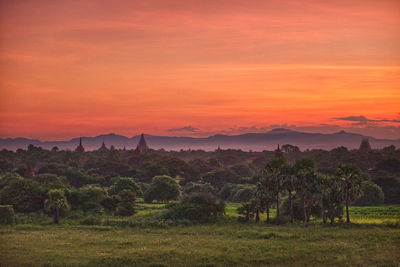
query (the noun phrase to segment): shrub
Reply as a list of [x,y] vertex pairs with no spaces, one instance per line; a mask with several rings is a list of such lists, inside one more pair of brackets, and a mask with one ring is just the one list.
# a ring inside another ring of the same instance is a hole
[[13,207],[10,205],[0,205],[0,224],[5,225],[15,224],[15,216]]
[[183,198],[181,203],[177,203],[171,204],[167,207],[168,211],[165,215],[165,218],[174,220],[179,219],[184,219],[199,223],[210,223],[215,222],[220,217],[224,215],[225,211],[225,204],[222,202],[216,200],[211,194],[201,193],[197,193],[190,195]]
[[229,183],[224,185],[218,194],[220,198],[227,201],[238,202],[243,202],[250,201],[250,200],[254,195],[255,187],[254,185],[244,184],[233,184]]
[[40,186],[40,184],[35,181],[22,178],[20,175],[13,173],[5,175],[1,178],[0,183],[0,204],[7,205],[12,205],[16,212],[32,212],[39,211],[43,206],[44,201],[46,197],[46,189]]
[[122,216],[130,216],[134,214],[135,212],[134,206],[136,198],[136,197],[135,193],[130,190],[123,189],[118,195],[120,199],[120,201],[118,204],[116,211],[117,215]]
[[106,193],[103,188],[100,187],[95,185],[86,185],[88,186],[81,187],[79,190],[80,194],[81,206],[84,211],[95,212],[102,212],[103,210],[102,203],[105,199],[106,197]]
[[254,217],[255,213],[254,211],[255,207],[254,208],[255,201],[251,202],[242,203],[240,207],[237,208],[237,213],[243,216],[239,216],[238,219],[239,222],[244,222],[248,221]]
[[385,201],[385,203],[390,204],[400,204],[400,178],[395,176],[391,176],[383,174],[374,179],[374,182],[381,187],[384,193]]
[[371,182],[364,182],[362,186],[362,194],[360,198],[353,204],[356,206],[373,206],[382,205],[384,202],[384,194],[381,188],[377,185]]

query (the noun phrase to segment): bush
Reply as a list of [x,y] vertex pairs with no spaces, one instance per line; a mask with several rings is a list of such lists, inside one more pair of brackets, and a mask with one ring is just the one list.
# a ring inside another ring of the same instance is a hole
[[80,196],[81,206],[84,211],[95,212],[100,212],[100,214],[103,210],[102,204],[106,197],[106,193],[104,189],[98,186],[94,185],[86,185],[88,186],[81,187],[79,190]]
[[177,203],[171,204],[167,207],[168,211],[165,215],[165,219],[170,219],[175,220],[180,219],[184,219],[199,223],[209,223],[216,222],[217,219],[225,214],[225,203],[216,200],[211,194],[201,193],[196,193],[183,198],[182,203]]
[[0,179],[0,205],[12,205],[16,212],[35,212],[41,210],[43,207],[44,200],[46,199],[46,189],[40,186],[40,184],[35,181],[22,178],[19,174],[11,173],[4,176]]
[[130,216],[134,214],[135,212],[134,206],[136,198],[136,197],[135,193],[130,190],[123,189],[118,195],[120,199],[120,201],[118,204],[116,211],[117,215],[122,216]]
[[381,188],[377,185],[371,182],[364,182],[362,186],[362,196],[352,205],[359,206],[373,206],[382,205],[384,202],[384,194]]
[[395,176],[390,176],[383,174],[385,175],[380,175],[376,178],[374,180],[375,183],[380,186],[384,193],[385,201],[385,203],[390,204],[400,204],[400,178]]
[[250,202],[242,203],[240,207],[237,208],[237,213],[243,216],[239,216],[238,219],[239,222],[246,222],[253,218],[255,215],[255,211],[254,213],[255,207],[255,203],[257,202],[252,201]]
[[220,198],[227,201],[238,202],[245,202],[250,201],[250,200],[254,195],[255,187],[254,185],[244,184],[233,184],[229,183],[224,185],[218,194]]
[[0,224],[3,225],[10,225],[15,223],[15,216],[13,207],[10,205],[0,205]]

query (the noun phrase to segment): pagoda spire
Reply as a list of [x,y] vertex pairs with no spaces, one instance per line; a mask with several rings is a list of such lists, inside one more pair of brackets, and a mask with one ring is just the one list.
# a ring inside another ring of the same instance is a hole
[[82,144],[82,138],[80,137],[79,145],[77,147],[75,151],[79,153],[84,153],[85,151],[85,150]]
[[138,153],[142,153],[148,150],[149,148],[147,144],[143,133],[142,133],[138,144],[135,151]]

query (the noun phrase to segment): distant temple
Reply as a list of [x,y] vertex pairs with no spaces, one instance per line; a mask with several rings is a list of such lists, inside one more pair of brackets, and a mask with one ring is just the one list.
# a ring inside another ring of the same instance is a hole
[[103,152],[108,151],[108,149],[105,144],[103,140],[102,146],[98,149],[99,152]]
[[108,149],[105,144],[103,140],[101,147],[97,150],[99,153],[102,158],[104,155],[108,150]]
[[142,153],[148,150],[149,148],[145,140],[144,135],[145,134],[141,134],[141,136],[138,144],[135,151],[138,153]]
[[279,143],[278,146],[276,150],[275,151],[275,157],[278,158],[283,156],[283,153],[280,148]]
[[367,152],[371,151],[371,148],[368,138],[363,138],[365,139],[362,139],[359,149],[359,151],[363,152]]
[[82,138],[80,138],[80,142],[76,149],[74,150],[79,153],[84,153],[85,151],[85,150],[82,144]]

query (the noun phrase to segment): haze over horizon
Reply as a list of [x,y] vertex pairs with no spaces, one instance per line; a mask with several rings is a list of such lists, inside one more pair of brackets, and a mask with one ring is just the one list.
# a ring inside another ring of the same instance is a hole
[[56,2],[48,0],[29,1],[5,0],[0,2],[0,137],[23,137],[44,140],[63,140],[75,137],[114,133],[129,136],[145,133],[154,135],[202,137],[218,134],[230,135],[254,132],[265,132],[278,127],[307,132],[331,133],[343,130],[379,138],[400,139],[400,2],[395,0],[317,1],[160,1],[70,1]]

